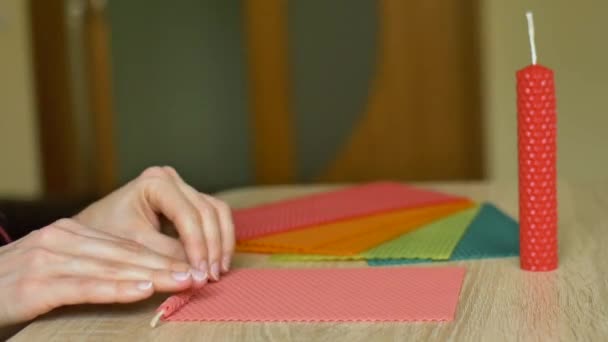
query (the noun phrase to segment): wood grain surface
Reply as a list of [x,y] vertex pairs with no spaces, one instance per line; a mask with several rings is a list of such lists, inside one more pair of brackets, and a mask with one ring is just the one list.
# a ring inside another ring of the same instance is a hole
[[[131,305],[81,306],[60,309],[36,320],[14,337],[13,341],[173,341],[237,341],[241,340],[288,341],[442,341],[446,340],[465,341],[608,341],[608,234],[608,183],[600,183],[571,185],[561,181],[559,190],[560,208],[560,265],[557,271],[549,273],[531,273],[520,270],[517,258],[492,259],[457,262],[453,264],[466,266],[467,272],[455,320],[447,323],[318,323],[162,323],[153,330],[148,324],[154,310],[167,295],[159,295],[147,301]],[[424,186],[470,196],[477,200],[489,200],[511,215],[517,215],[517,184],[471,184],[424,184]],[[327,189],[322,186],[287,186],[243,189],[226,192],[218,195],[236,208]],[[235,267],[290,267],[365,266],[360,262],[273,264],[264,255],[236,255]]]

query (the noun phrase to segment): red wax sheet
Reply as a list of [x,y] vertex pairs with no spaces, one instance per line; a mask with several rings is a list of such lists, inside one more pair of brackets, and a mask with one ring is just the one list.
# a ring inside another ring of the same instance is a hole
[[159,309],[165,311],[165,321],[295,321],[299,322],[374,321],[450,321],[454,318],[465,269],[460,267],[438,267],[428,268],[406,267],[389,267],[385,268],[349,268],[291,269],[243,269],[232,271],[216,283],[211,283],[193,293],[179,294],[169,298]]
[[452,201],[460,201],[466,198],[389,182],[380,182],[362,185],[334,191],[321,193],[298,198],[234,211],[234,218],[236,229],[236,237],[238,241],[246,240],[281,232],[352,218],[402,209],[421,207],[440,204]]

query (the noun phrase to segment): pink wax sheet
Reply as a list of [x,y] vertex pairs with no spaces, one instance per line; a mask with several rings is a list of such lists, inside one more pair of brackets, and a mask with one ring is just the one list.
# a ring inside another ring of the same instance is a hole
[[283,232],[325,223],[395,210],[428,206],[466,199],[465,198],[391,182],[377,182],[329,192],[320,193],[250,208],[236,210],[233,215],[236,229],[236,237],[238,241],[247,240],[275,233]]
[[165,321],[284,321],[310,322],[403,321],[450,321],[454,318],[465,269],[460,267],[436,267],[428,268],[406,267],[389,267],[384,268],[256,269],[244,269],[232,271],[216,283],[211,283],[195,292],[180,294],[171,297],[158,308],[165,310]]

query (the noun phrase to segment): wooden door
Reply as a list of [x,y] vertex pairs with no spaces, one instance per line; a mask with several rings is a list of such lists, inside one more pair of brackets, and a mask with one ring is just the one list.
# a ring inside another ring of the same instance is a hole
[[42,158],[44,193],[49,196],[70,197],[93,196],[105,194],[116,186],[115,149],[113,143],[113,117],[109,51],[109,36],[105,16],[105,0],[33,0],[29,2],[31,17],[37,106],[39,123],[40,146]]
[[[315,177],[314,181],[333,182],[364,181],[379,179],[424,180],[476,179],[484,177],[480,91],[477,0],[419,0],[413,1],[381,0],[376,2],[378,17],[376,63],[365,106],[361,110],[348,137],[337,146],[327,146],[335,149],[335,156]],[[303,180],[297,173],[299,166],[294,134],[293,82],[289,61],[288,0],[255,1],[246,0],[245,15],[250,67],[251,109],[254,124],[255,168],[257,183],[283,183]],[[310,25],[315,25],[314,17],[310,17]],[[336,21],[341,19],[336,11]]]

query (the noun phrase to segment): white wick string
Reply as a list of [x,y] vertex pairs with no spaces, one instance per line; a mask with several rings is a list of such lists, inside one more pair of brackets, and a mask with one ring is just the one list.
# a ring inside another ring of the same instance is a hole
[[160,319],[164,314],[165,312],[164,310],[160,310],[152,319],[150,323],[150,327],[155,328],[158,323]]
[[535,65],[537,64],[537,56],[535,42],[535,34],[534,27],[533,16],[532,12],[528,11],[526,14],[526,16],[528,24],[528,31],[530,44],[531,52],[532,64]]

